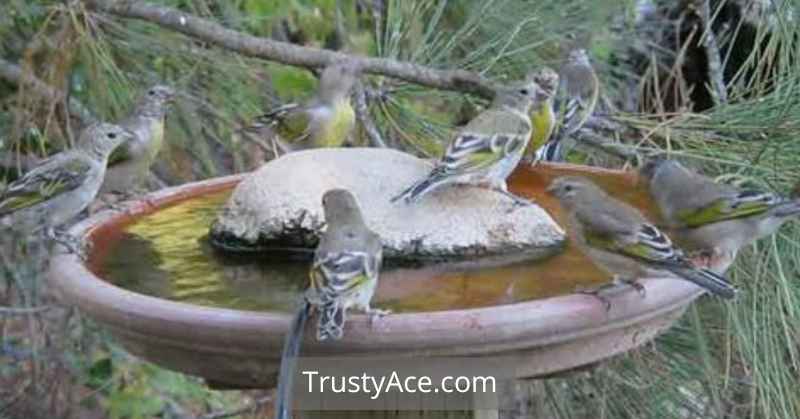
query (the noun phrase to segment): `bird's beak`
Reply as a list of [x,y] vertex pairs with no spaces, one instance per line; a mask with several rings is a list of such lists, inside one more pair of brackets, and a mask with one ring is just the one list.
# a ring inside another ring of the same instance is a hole
[[136,134],[132,131],[126,129],[125,131],[124,129],[125,137],[125,141],[129,141],[135,138],[136,136]]

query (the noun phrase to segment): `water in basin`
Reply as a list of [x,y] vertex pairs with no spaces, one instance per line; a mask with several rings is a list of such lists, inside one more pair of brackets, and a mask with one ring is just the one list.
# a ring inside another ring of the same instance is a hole
[[[171,300],[209,306],[251,310],[291,311],[307,281],[308,263],[270,260],[264,256],[252,255],[234,257],[218,254],[207,242],[208,227],[232,191],[232,189],[194,197],[97,234],[89,265],[98,276],[126,289]],[[592,287],[607,281],[609,276],[599,270],[568,242],[563,251],[548,259],[480,269],[437,265],[412,269],[384,269],[373,305],[398,311],[431,311],[482,307],[542,298],[574,292],[577,287]],[[561,217],[558,204],[543,191],[552,178],[566,174],[585,174],[576,169],[539,166],[534,169],[521,169],[509,180],[512,191],[531,198],[541,205],[560,223]],[[641,208],[649,215],[653,212],[643,190],[633,177],[606,173],[595,173],[590,176],[614,195]]]

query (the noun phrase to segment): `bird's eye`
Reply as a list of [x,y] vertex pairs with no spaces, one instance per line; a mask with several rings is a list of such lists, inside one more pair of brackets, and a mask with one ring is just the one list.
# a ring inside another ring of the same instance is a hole
[[572,185],[565,185],[564,188],[565,192],[570,192],[574,189]]
[[116,134],[114,133],[108,133],[107,136],[109,139],[113,139],[116,138]]
[[154,96],[156,92],[153,90],[149,90],[148,93],[149,96]]
[[528,89],[521,89],[520,88],[519,93],[523,95],[528,95],[529,93]]

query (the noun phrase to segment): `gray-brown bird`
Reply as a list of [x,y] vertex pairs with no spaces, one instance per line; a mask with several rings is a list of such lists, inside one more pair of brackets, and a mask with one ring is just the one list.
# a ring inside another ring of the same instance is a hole
[[555,122],[555,129],[547,142],[537,148],[535,161],[563,161],[565,152],[565,143],[568,138],[582,128],[592,115],[598,103],[600,90],[600,83],[585,49],[577,49],[570,52],[564,65],[560,68],[559,75],[560,83],[559,94],[556,99],[555,108],[557,115]]
[[668,237],[652,224],[636,209],[611,197],[596,185],[585,178],[567,176],[555,179],[546,190],[557,198],[567,214],[568,226],[575,236],[577,246],[599,266],[620,281],[634,285],[638,278],[668,275],[690,281],[718,297],[733,298],[737,292],[734,286],[725,278],[707,269],[697,269],[672,243]]
[[119,145],[134,139],[135,134],[119,126],[105,123],[88,126],[81,134],[76,148],[56,154],[43,162],[20,178],[6,186],[0,194],[0,225],[33,232],[45,229],[53,238],[57,238],[55,229],[74,219],[94,200],[104,179],[108,157]]
[[132,194],[146,182],[151,166],[156,160],[164,141],[164,134],[165,116],[169,106],[174,97],[174,90],[167,86],[157,85],[149,88],[146,92],[138,101],[132,113],[118,124],[124,128],[136,134],[134,140],[130,141],[116,149],[109,158],[107,173],[101,189],[101,193],[113,193],[125,196]]
[[732,259],[741,247],[772,234],[785,222],[800,215],[800,198],[785,198],[772,193],[751,189],[741,189],[731,185],[719,183],[687,168],[674,159],[653,159],[644,165],[640,172],[648,184],[649,190],[669,226],[686,246],[688,250],[709,252],[711,257],[722,256]]

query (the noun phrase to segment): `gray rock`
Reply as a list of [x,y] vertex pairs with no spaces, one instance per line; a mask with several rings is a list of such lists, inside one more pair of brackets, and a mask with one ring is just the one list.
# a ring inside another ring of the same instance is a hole
[[428,173],[432,164],[408,154],[388,149],[364,148],[316,149],[291,153],[266,164],[243,180],[237,187],[211,228],[210,237],[215,247],[235,251],[294,250],[309,251],[315,247],[319,233],[324,224],[320,198],[325,191],[334,188],[346,188],[356,196],[369,227],[383,238],[385,258],[412,260],[464,260],[479,256],[520,255],[525,258],[543,257],[559,249],[565,238],[563,231],[541,207],[535,205],[518,207],[510,212],[512,200],[494,191],[468,186],[444,187],[427,195],[414,204],[389,203],[391,197]]

